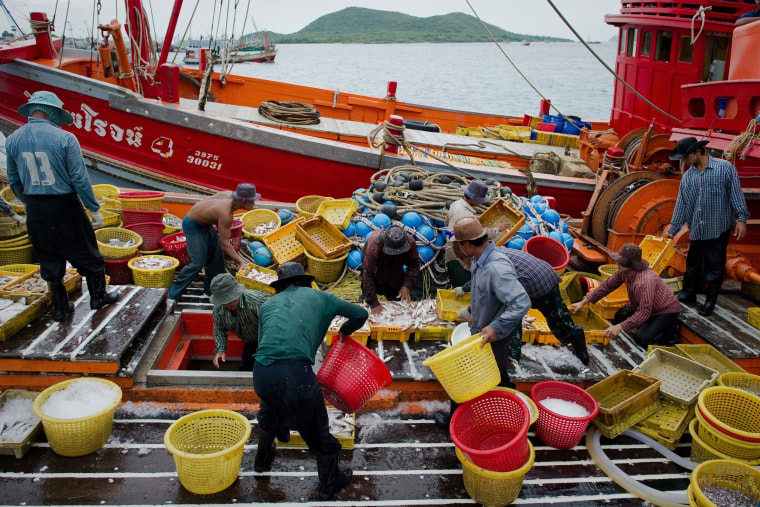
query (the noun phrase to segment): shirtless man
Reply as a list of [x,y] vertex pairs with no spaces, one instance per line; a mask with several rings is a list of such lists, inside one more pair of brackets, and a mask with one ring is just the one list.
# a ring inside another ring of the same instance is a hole
[[240,209],[251,210],[261,195],[257,193],[255,185],[247,183],[240,183],[235,192],[222,191],[193,205],[183,220],[182,228],[185,235],[190,263],[184,267],[170,288],[168,294],[168,299],[176,301],[195,278],[200,271],[204,268],[204,291],[206,295],[211,295],[210,284],[215,276],[225,272],[224,255],[236,261],[241,269],[247,265],[230,243],[231,231],[233,220],[233,211]]

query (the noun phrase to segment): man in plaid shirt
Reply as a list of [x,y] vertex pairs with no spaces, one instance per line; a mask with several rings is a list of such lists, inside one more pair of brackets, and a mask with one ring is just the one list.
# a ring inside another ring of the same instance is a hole
[[726,252],[732,229],[737,241],[743,239],[747,230],[746,225],[749,215],[736,169],[730,162],[709,156],[704,148],[709,141],[698,141],[692,136],[679,141],[676,148],[670,154],[670,160],[680,160],[683,167],[688,167],[682,178],[672,219],[662,237],[666,239],[672,238],[686,223],[690,236],[690,240],[682,291],[676,297],[683,303],[695,303],[697,287],[702,280],[708,285],[705,302],[698,311],[704,317],[711,315],[714,309],[723,279],[723,271],[726,261]]

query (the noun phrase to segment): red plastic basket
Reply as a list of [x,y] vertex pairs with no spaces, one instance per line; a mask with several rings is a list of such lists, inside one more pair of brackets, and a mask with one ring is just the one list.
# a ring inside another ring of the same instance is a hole
[[144,223],[163,222],[163,218],[164,214],[168,213],[168,209],[163,208],[159,211],[149,211],[125,209],[121,210],[123,225],[128,226],[140,223]]
[[524,251],[534,256],[547,262],[560,274],[564,272],[570,261],[570,254],[567,248],[561,243],[551,238],[544,236],[534,236],[527,240],[524,247]]
[[125,229],[133,231],[137,233],[143,238],[143,242],[140,248],[141,251],[155,251],[161,249],[160,240],[163,236],[164,226],[162,222],[148,222],[144,223],[139,223],[124,227]]
[[525,464],[529,456],[527,433],[530,422],[530,414],[527,404],[517,395],[507,391],[493,390],[463,404],[458,407],[451,418],[450,433],[453,442],[464,453],[472,463],[484,469],[496,472],[508,472],[519,469]]
[[[235,219],[232,224],[230,229],[231,233],[230,240],[230,244],[234,247],[235,251],[239,251],[241,247],[242,241],[242,234],[243,226],[245,225],[243,221]],[[218,227],[214,226],[215,230]]]
[[110,278],[110,285],[122,285],[131,284],[133,280],[132,277],[132,270],[128,267],[128,263],[132,258],[140,256],[136,253],[133,257],[119,260],[105,260],[105,272]]
[[159,240],[160,245],[168,256],[176,258],[179,262],[179,267],[183,267],[190,262],[188,253],[187,252],[186,238],[184,232],[180,231],[166,236]]
[[[598,414],[599,408],[598,403],[595,398],[581,388],[569,383],[557,381],[546,381],[535,384],[531,390],[531,397],[539,409],[539,416],[534,426],[535,433],[545,444],[558,449],[569,449],[577,445],[584,435],[590,421]],[[587,417],[571,417],[554,412],[544,407],[541,401],[550,398],[559,399],[575,403],[583,407],[590,413]]]
[[370,349],[350,337],[335,341],[317,374],[317,378],[322,387],[325,400],[338,409],[346,413],[352,413],[356,411],[369,401],[378,391],[392,382],[391,374],[383,362]]

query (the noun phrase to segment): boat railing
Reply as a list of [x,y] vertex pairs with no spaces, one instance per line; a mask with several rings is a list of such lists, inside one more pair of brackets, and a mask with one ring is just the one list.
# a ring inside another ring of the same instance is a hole
[[[638,16],[653,16],[673,18],[693,18],[697,11],[694,0],[654,1],[628,1],[622,0],[620,13],[625,15]],[[706,21],[711,22],[724,22],[733,24],[738,16],[754,7],[752,3],[746,3],[739,1],[713,0],[702,0],[698,5],[702,7]]]
[[750,121],[757,118],[760,113],[760,95],[756,92],[760,87],[760,79],[755,80],[737,80],[703,83],[682,86],[683,111],[685,120],[683,126],[688,128],[705,129],[715,129],[730,132],[741,132],[746,129]]

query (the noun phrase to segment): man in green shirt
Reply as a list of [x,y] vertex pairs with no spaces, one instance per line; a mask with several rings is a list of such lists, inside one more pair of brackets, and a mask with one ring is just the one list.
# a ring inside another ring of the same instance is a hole
[[216,368],[220,367],[220,361],[225,363],[228,333],[235,333],[244,343],[239,369],[241,371],[253,371],[253,357],[256,352],[258,340],[258,330],[259,322],[258,317],[260,306],[270,297],[265,292],[253,290],[245,290],[244,285],[238,283],[232,275],[228,273],[216,275],[210,284],[211,293],[210,300],[213,305],[213,332],[215,344],[213,363]]
[[341,326],[339,340],[359,329],[367,319],[369,313],[360,306],[347,302],[332,294],[311,289],[312,276],[305,275],[303,267],[294,261],[282,265],[278,270],[278,280],[269,284],[278,292],[263,304],[259,313],[259,342],[254,365],[254,388],[261,401],[258,419],[260,432],[254,470],[259,473],[269,470],[274,456],[276,435],[288,434],[291,428],[298,431],[311,452],[316,455],[320,483],[319,500],[329,500],[333,494],[351,482],[352,470],[339,468],[340,444],[329,432],[329,421],[322,391],[313,369],[316,354],[333,319],[339,315],[349,319]]

